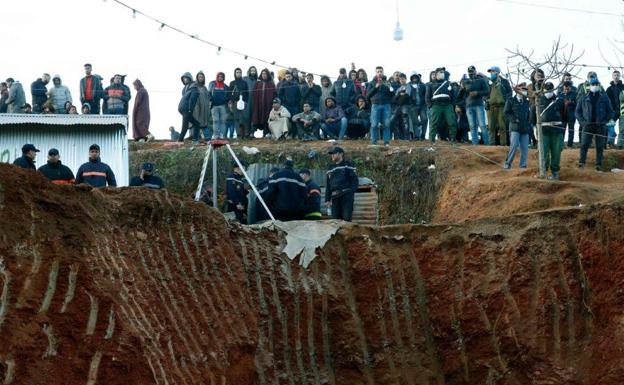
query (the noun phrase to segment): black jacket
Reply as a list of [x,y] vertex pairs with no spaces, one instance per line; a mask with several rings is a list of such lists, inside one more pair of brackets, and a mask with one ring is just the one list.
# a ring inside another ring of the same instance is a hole
[[238,102],[241,95],[244,102],[248,104],[250,93],[248,87],[247,82],[240,78],[241,79],[236,79],[230,82],[229,88],[232,93],[231,97],[234,102]]
[[[563,133],[563,120],[561,116],[561,110],[563,105],[563,101],[555,96],[549,99],[542,95],[539,99],[541,115],[542,117],[542,131],[545,133]],[[551,122],[554,124],[545,124]]]
[[305,205],[306,193],[306,185],[298,174],[291,168],[284,168],[278,172],[269,180],[269,184],[267,192],[267,198],[271,203],[271,207],[277,214],[287,212],[293,214],[303,214]]
[[394,95],[393,91],[390,90],[390,85],[388,82],[384,82],[378,87],[376,87],[376,81],[375,79],[367,84],[367,96],[370,101],[370,104],[383,105],[387,104],[391,104],[392,99]]
[[453,86],[450,81],[446,80],[441,81],[437,80],[427,83],[426,96],[426,102],[427,106],[431,108],[432,105],[445,105],[454,104],[456,96],[454,92]]
[[504,110],[505,119],[509,124],[509,130],[517,132],[521,134],[528,134],[530,131],[530,108],[528,99],[525,98],[520,102],[516,96],[508,99],[505,105]]
[[245,207],[247,204],[247,196],[248,192],[245,188],[243,178],[242,176],[236,173],[230,173],[226,179],[226,199],[228,204],[234,205],[241,204]]
[[75,178],[73,173],[70,168],[64,165],[60,161],[53,163],[48,161],[45,165],[41,166],[38,170],[40,172],[47,178],[51,181],[56,184],[69,184],[73,183]]
[[114,173],[110,167],[101,161],[99,157],[95,160],[90,160],[82,165],[80,167],[77,172],[76,179],[76,184],[86,183],[94,187],[106,187],[107,183],[111,187],[115,187],[117,186]]
[[192,114],[195,108],[199,96],[199,92],[198,88],[197,83],[193,82],[186,86],[183,94],[178,106],[178,112],[183,115],[188,114]]
[[336,100],[336,104],[344,108],[354,104],[356,96],[356,90],[355,85],[353,81],[347,78],[335,81],[332,86],[330,93]]
[[[469,78],[465,80],[466,88],[466,94],[467,94],[465,102],[466,107],[480,106],[484,104],[484,98],[488,97],[489,93],[489,87],[488,83],[486,79],[480,76],[477,76],[473,78]],[[470,92],[475,92],[478,94],[475,96],[470,96]]]
[[13,165],[23,168],[36,170],[36,168],[33,160],[32,160],[25,155],[22,155],[22,156],[14,160]]
[[[598,95],[594,95],[590,92],[578,100],[575,116],[581,125],[584,125],[593,123],[601,125],[605,125],[613,116],[613,110],[609,99],[605,93],[598,93]],[[592,102],[592,97],[597,98],[595,101],[595,110]]]
[[281,104],[287,108],[290,112],[293,108],[299,109],[301,101],[301,89],[298,83],[294,81],[283,81],[280,86],[278,90],[278,96],[281,100]]
[[356,168],[348,161],[344,160],[338,164],[333,164],[328,167],[325,194],[325,201],[327,202],[334,198],[337,198],[343,195],[355,193],[359,184],[359,180],[356,172]]
[[47,100],[47,90],[46,85],[41,78],[36,79],[31,85],[32,102],[32,106],[33,112],[41,112],[42,108],[44,104]]
[[307,103],[311,105],[312,110],[319,112],[320,100],[321,95],[322,91],[320,86],[315,84],[311,87],[305,84],[300,87],[302,93],[301,104]]
[[418,107],[425,105],[426,89],[426,85],[421,82],[416,83],[408,83],[408,87],[412,87],[410,95],[410,99],[411,105]]
[[613,119],[616,120],[620,117],[620,94],[624,89],[624,84],[621,80],[616,84],[611,80],[611,85],[607,88],[606,92],[611,102],[612,108],[614,111],[614,115]]
[[144,187],[152,189],[159,189],[164,188],[164,183],[161,178],[155,175],[144,175],[142,180],[140,176],[136,176],[132,178],[129,185],[135,187]]
[[306,195],[304,213],[306,217],[321,217],[321,192],[320,187],[317,183],[310,179],[306,184]]

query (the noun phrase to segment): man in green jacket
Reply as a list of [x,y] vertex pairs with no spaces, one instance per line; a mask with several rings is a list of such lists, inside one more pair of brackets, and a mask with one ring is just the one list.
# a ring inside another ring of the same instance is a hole
[[495,145],[497,136],[498,136],[500,145],[506,146],[508,144],[506,124],[504,116],[504,107],[506,102],[512,95],[512,89],[509,81],[501,76],[501,71],[499,67],[493,66],[487,71],[490,75],[491,85],[488,101],[488,105],[489,139],[490,145]]

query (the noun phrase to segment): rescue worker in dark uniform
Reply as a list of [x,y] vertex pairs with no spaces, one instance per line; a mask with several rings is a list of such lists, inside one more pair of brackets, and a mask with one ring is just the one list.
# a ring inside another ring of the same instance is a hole
[[41,173],[54,184],[61,185],[69,185],[74,184],[75,180],[73,172],[66,166],[61,163],[58,149],[53,148],[48,151],[48,162],[37,170]]
[[36,170],[35,162],[36,154],[37,152],[41,152],[32,144],[25,144],[22,148],[22,156],[14,160],[13,164],[21,168],[31,169]]
[[144,162],[142,166],[141,174],[132,178],[129,185],[136,187],[144,187],[152,189],[160,189],[164,188],[164,184],[161,178],[153,174],[154,169],[155,167],[154,163]]
[[94,187],[107,187],[105,186],[113,187],[117,187],[115,176],[111,168],[105,163],[101,162],[100,155],[100,148],[98,144],[94,144],[89,147],[89,161],[80,166],[77,172],[76,179],[76,184],[86,183]]
[[[281,170],[276,167],[270,169],[268,177],[262,178],[259,179],[256,186],[258,191],[273,214],[273,209],[267,200],[267,194],[269,186],[269,181],[273,176]],[[262,205],[259,199],[256,196],[256,222],[258,222],[270,219],[270,217]]]
[[320,186],[315,182],[311,178],[311,171],[308,169],[302,169],[298,172],[300,176],[306,185],[306,196],[304,208],[304,220],[317,220],[321,219],[322,215],[321,210],[321,193]]
[[279,220],[284,221],[298,220],[303,218],[306,193],[306,186],[302,179],[293,169],[294,162],[290,159],[287,159],[283,168],[270,179],[267,193],[267,197],[271,204],[274,217]]
[[353,212],[354,198],[359,182],[355,167],[348,161],[344,160],[344,150],[340,147],[334,147],[327,153],[331,155],[333,163],[329,167],[327,174],[326,188],[325,193],[325,201],[327,206],[331,206],[333,219],[341,219],[347,221],[351,221]]
[[243,172],[237,163],[233,163],[233,172],[228,175],[226,179],[226,212],[234,212],[237,220],[242,224],[246,224],[247,214],[247,199],[248,189],[245,185],[243,178]]

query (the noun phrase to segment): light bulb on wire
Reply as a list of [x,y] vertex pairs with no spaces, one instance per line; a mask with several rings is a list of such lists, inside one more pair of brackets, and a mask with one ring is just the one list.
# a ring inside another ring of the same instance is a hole
[[165,25],[166,24],[162,23],[161,24],[159,28],[159,31],[162,31],[164,29]]
[[218,56],[222,55],[221,54],[222,47],[219,46],[217,49],[216,54]]
[[396,26],[394,32],[394,40],[397,41],[401,41],[403,38],[403,31],[400,25],[399,18],[399,7],[398,0],[396,0],[396,9],[397,19]]
[[136,19],[137,13],[137,12],[134,8],[132,11],[132,18],[135,19]]

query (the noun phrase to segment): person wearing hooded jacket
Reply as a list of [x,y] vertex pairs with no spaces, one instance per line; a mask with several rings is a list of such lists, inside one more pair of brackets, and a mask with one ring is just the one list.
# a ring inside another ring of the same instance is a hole
[[420,74],[413,72],[410,76],[410,81],[409,85],[412,89],[410,95],[410,106],[409,110],[411,131],[415,140],[423,140],[427,129],[428,120],[427,113],[427,108],[425,103],[426,91],[426,86],[422,83]]
[[183,117],[180,135],[178,141],[182,143],[190,126],[192,133],[194,129],[199,129],[200,124],[193,115],[198,100],[199,94],[197,83],[193,81],[193,78],[190,72],[186,72],[181,76],[181,80],[184,86],[182,92],[182,97],[178,106],[178,111]]
[[60,75],[54,75],[52,79],[53,81],[53,87],[48,91],[48,95],[52,101],[52,105],[57,113],[61,114],[65,113],[65,104],[67,101],[72,102],[72,98],[71,93],[68,87],[62,85],[62,81]]
[[[232,93],[231,98],[234,104],[232,112],[234,123],[236,130],[237,138],[245,138],[249,136],[250,130],[248,123],[249,119],[247,106],[249,102],[250,96],[248,85],[242,76],[242,71],[239,67],[234,70],[234,80],[231,81],[229,86]],[[243,102],[243,109],[239,109],[239,101]]]
[[228,109],[228,101],[231,100],[231,93],[229,88],[225,83],[225,74],[222,72],[218,72],[214,81],[211,81],[208,88],[210,93],[212,106],[211,111],[213,122],[214,134],[220,138],[227,138],[227,119],[229,114]]
[[253,107],[252,112],[252,123],[255,128],[262,130],[264,135],[269,133],[268,125],[269,115],[272,109],[273,101],[276,95],[276,91],[275,84],[272,79],[272,76],[269,70],[265,68],[261,71],[259,81],[255,83],[252,96],[252,103]]
[[107,114],[114,115],[123,115],[127,113],[127,109],[126,105],[130,99],[129,90],[122,83],[122,75],[116,74],[113,79],[113,83],[104,90],[104,97],[107,107]]
[[339,71],[339,75],[337,80],[333,84],[330,93],[335,98],[336,104],[345,110],[353,105],[354,103],[357,92],[353,81],[347,77],[346,69],[342,67]]
[[48,91],[46,87],[50,80],[50,74],[44,73],[41,78],[39,78],[31,84],[32,106],[33,112],[37,114],[41,113],[43,106],[47,100],[47,93]]
[[[198,121],[200,130],[202,130],[205,140],[211,140],[213,135],[212,120],[210,110],[210,94],[206,85],[206,79],[203,71],[199,71],[196,76],[196,82],[198,93],[198,98],[193,111],[193,117]],[[193,130],[192,134],[193,136],[193,141],[197,142],[199,139],[199,130]]]
[[6,82],[9,88],[8,100],[7,98],[6,102],[8,106],[7,113],[22,113],[21,108],[26,102],[25,94],[22,86],[20,82],[16,81],[12,78],[7,78]]
[[140,80],[136,79],[133,84],[137,92],[134,105],[132,118],[133,128],[133,136],[135,140],[147,139],[151,136],[149,130],[151,116],[150,112],[149,95],[147,91]]
[[248,91],[248,100],[245,106],[245,112],[247,120],[246,124],[247,130],[246,134],[248,138],[253,138],[254,130],[252,123],[252,115],[254,98],[253,97],[253,91],[256,84],[258,80],[258,74],[256,66],[250,66],[247,72],[247,76],[242,79],[246,82]]

